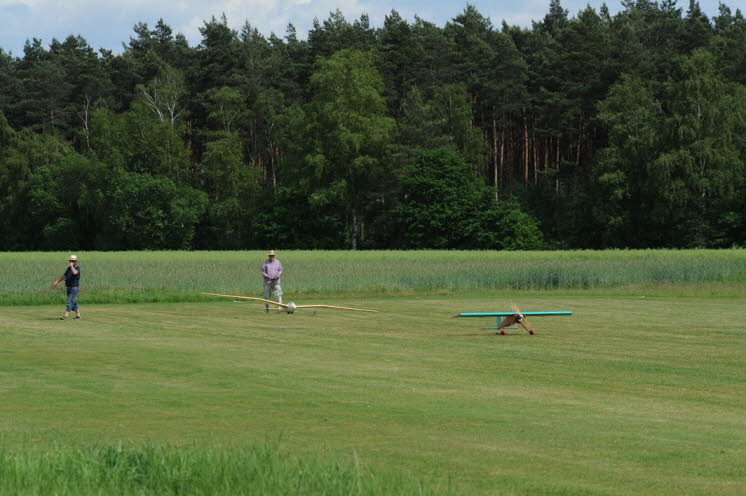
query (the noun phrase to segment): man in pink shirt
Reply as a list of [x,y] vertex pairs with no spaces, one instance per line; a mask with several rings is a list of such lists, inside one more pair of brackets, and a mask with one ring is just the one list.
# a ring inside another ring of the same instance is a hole
[[[280,279],[283,271],[281,262],[275,258],[275,251],[271,249],[268,253],[268,258],[262,265],[261,270],[261,274],[264,280],[264,299],[269,300],[271,293],[274,293],[273,301],[277,301],[278,303],[282,303],[282,291],[280,283]],[[269,313],[269,305],[265,303],[265,313]]]

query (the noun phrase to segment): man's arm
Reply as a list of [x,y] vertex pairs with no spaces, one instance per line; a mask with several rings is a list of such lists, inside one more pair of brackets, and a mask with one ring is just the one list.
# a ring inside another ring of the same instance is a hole
[[79,273],[79,271],[75,268],[74,264],[71,263],[70,266],[71,272],[72,270],[73,275],[78,275]]
[[58,284],[60,282],[65,279],[65,274],[63,274],[56,280],[51,284],[56,287]]

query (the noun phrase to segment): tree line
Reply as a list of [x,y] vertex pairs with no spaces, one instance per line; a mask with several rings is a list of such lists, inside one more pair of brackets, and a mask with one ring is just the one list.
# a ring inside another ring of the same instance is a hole
[[200,43],[193,47],[162,20],[152,27],[140,22],[120,53],[94,49],[79,35],[49,43],[28,39],[21,56],[0,49],[0,250],[85,249],[236,249],[274,247],[314,249],[490,248],[495,249],[647,247],[726,247],[746,244],[746,19],[722,3],[716,16],[708,17],[694,0],[683,10],[675,0],[625,0],[619,13],[589,7],[572,16],[557,0],[551,0],[546,15],[527,28],[494,24],[471,4],[442,27],[415,16],[411,22],[392,10],[381,27],[372,27],[366,14],[351,22],[338,10],[322,21],[316,20],[303,40],[289,24],[284,36],[266,35],[248,22],[235,31],[224,16],[203,22]]

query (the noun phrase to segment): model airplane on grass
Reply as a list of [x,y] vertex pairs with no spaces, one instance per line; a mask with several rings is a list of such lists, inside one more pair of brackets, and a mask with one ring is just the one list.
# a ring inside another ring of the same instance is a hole
[[290,302],[286,304],[279,303],[274,301],[256,297],[241,296],[220,294],[208,293],[202,293],[200,294],[211,296],[226,297],[231,298],[262,302],[266,304],[275,306],[283,309],[289,314],[293,314],[296,309],[323,308],[351,311],[364,312],[378,312],[373,310],[321,304],[305,305],[298,305],[293,302]]
[[549,316],[572,315],[572,311],[545,311],[521,312],[517,306],[512,305],[513,311],[509,312],[488,312],[460,313],[454,317],[497,317],[497,326],[484,329],[497,329],[497,334],[506,335],[506,329],[517,324],[527,331],[531,335],[535,334],[535,329],[528,328],[526,316]]

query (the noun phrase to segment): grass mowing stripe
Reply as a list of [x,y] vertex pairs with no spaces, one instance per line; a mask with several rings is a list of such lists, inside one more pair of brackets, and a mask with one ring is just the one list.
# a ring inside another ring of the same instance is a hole
[[[335,295],[362,295],[457,293],[485,291],[606,290],[621,294],[648,293],[705,296],[709,294],[739,296],[746,292],[746,249],[718,250],[561,251],[553,252],[379,251],[287,251],[278,253],[285,268],[283,290],[296,298]],[[80,303],[115,303],[205,301],[199,291],[259,295],[261,291],[259,268],[265,256],[264,252],[83,252],[79,253],[83,274]],[[0,305],[50,304],[64,302],[64,289],[51,289],[50,283],[64,271],[67,253],[0,253]]]
[[[366,298],[370,307],[384,312],[375,315],[331,313],[264,314],[260,307],[223,301],[202,304],[92,305],[81,322],[57,321],[55,307],[7,307],[0,322],[0,434],[7,449],[53,448],[55,444],[86,446],[123,440],[135,444],[238,447],[281,437],[283,450],[303,459],[328,452],[334,457],[356,453],[372,473],[419,474],[431,488],[448,479],[459,494],[683,494],[740,495],[746,472],[746,429],[743,363],[745,306],[736,298],[576,298],[551,295],[520,300],[526,308],[568,308],[575,312],[571,318],[534,319],[537,335],[515,334],[502,337],[479,329],[490,320],[449,318],[459,311],[506,307],[512,300],[451,296]],[[349,299],[339,303],[355,307],[361,301]]]

